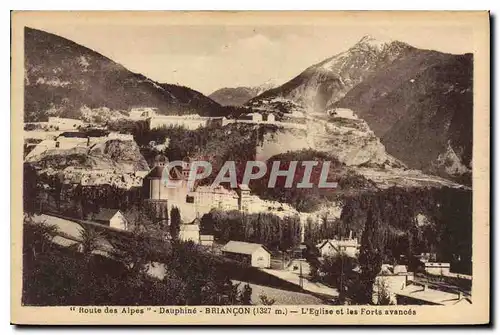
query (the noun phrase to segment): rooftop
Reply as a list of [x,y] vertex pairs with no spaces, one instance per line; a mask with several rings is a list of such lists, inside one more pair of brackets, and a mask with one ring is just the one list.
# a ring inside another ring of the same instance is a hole
[[252,254],[256,251],[261,248],[264,248],[267,252],[271,253],[261,244],[251,243],[239,241],[229,241],[222,249],[222,251],[234,253],[250,255]]
[[427,288],[423,286],[413,285],[409,285],[400,291],[396,292],[397,295],[403,296],[423,301],[434,304],[445,305],[453,305],[460,302],[464,302],[471,303],[470,297],[468,296],[459,295],[459,293],[451,293],[433,289]]
[[108,221],[119,211],[118,209],[102,208],[101,208],[99,212],[94,216],[94,220],[103,221]]

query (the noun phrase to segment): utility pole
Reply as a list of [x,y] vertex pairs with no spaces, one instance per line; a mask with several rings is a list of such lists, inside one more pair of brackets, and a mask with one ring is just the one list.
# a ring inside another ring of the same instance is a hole
[[302,289],[303,289],[303,276],[302,267],[302,263],[303,262],[299,261],[299,284]]
[[339,298],[342,299],[343,299],[344,293],[343,295],[344,288],[343,284],[344,270],[344,258],[342,254],[341,255],[341,270],[340,283],[340,287]]

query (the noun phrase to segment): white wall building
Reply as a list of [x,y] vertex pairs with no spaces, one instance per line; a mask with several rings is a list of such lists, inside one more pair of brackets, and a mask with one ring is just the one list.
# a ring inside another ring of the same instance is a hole
[[349,256],[354,258],[358,256],[360,246],[357,239],[346,239],[344,240],[331,239],[325,240],[316,245],[322,257],[329,256],[333,257],[342,254]]
[[117,209],[101,208],[99,212],[94,216],[93,220],[97,222],[108,226],[112,228],[123,230],[128,230],[128,222],[123,214]]
[[149,107],[141,107],[137,108],[132,108],[129,113],[129,118],[132,120],[144,120],[151,117],[156,116],[157,114],[158,109],[157,108]]
[[253,267],[264,268],[270,268],[271,264],[271,253],[267,248],[260,244],[237,241],[229,241],[222,249],[223,255],[230,258],[243,262]]
[[55,117],[49,117],[49,120],[47,124],[48,127],[51,128],[59,130],[75,130],[79,128],[80,127],[84,126],[84,122],[80,120],[76,119],[65,118]]

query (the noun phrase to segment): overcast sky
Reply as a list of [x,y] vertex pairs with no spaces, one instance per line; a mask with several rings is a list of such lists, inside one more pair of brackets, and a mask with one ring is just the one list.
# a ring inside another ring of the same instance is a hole
[[409,26],[403,29],[388,25],[370,26],[355,25],[319,26],[231,26],[213,25],[205,26],[195,25],[191,26],[151,25],[138,26],[112,25],[108,26],[81,24],[70,25],[46,22],[29,26],[65,37],[94,50],[125,66],[132,71],[141,73],[159,82],[164,82],[188,86],[207,95],[222,87],[255,86],[271,79],[283,84],[310,66],[347,49],[358,41],[365,35],[370,35],[378,39],[400,40],[419,48],[430,49],[452,53],[461,53],[472,52],[472,32],[467,27],[447,26]]

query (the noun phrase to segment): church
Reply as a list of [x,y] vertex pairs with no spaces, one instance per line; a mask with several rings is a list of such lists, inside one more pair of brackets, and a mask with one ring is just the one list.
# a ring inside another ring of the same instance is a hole
[[[168,160],[164,155],[159,155],[155,157],[154,166],[143,180],[143,191],[146,201],[153,209],[159,222],[163,222],[168,225],[168,214],[173,206],[179,208],[181,215],[181,219],[183,223],[189,223],[201,217],[213,209],[228,210],[244,210],[249,206],[246,202],[249,197],[250,190],[247,185],[240,184],[236,191],[219,186],[215,187],[194,185],[192,188],[189,187],[188,178],[191,166],[188,159],[184,160],[182,166],[175,166],[166,171]],[[167,179],[175,183],[175,186],[167,184]]]

